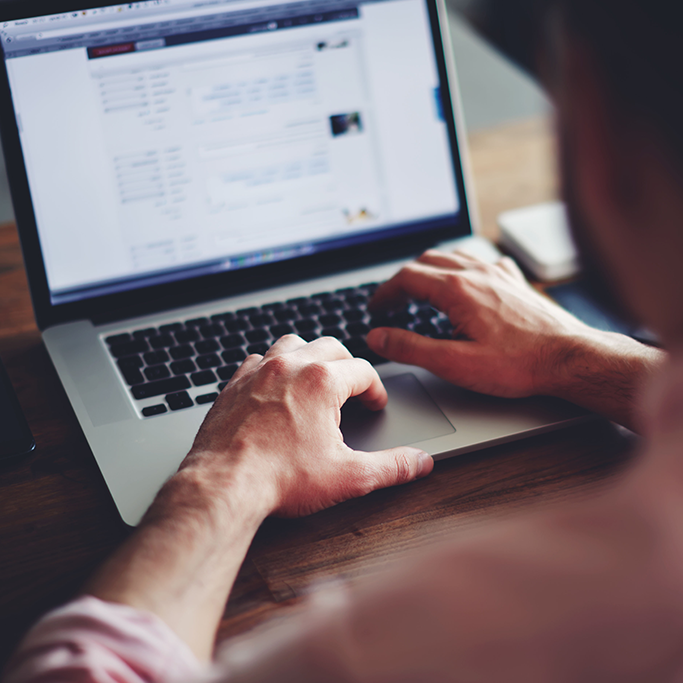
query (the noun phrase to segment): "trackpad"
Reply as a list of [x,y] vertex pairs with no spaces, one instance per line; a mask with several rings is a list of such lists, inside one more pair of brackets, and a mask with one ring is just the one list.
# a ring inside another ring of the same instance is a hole
[[383,411],[373,412],[366,409],[359,402],[349,401],[342,410],[341,428],[346,444],[355,450],[376,451],[419,442],[451,434],[456,431],[413,373],[406,373],[383,380],[389,399],[388,405]]

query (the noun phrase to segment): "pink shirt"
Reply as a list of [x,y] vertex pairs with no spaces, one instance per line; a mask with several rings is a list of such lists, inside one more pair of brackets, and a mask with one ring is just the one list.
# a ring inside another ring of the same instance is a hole
[[266,627],[230,641],[220,649],[211,668],[201,666],[183,642],[157,617],[86,596],[44,617],[27,636],[6,672],[5,683],[72,682],[122,683],[155,682],[291,682],[436,683],[451,681],[478,683],[683,681],[683,358],[670,364],[647,394],[649,449],[615,487],[581,502],[495,525],[405,561],[387,574],[352,588],[331,589],[315,596],[304,613],[280,626]]

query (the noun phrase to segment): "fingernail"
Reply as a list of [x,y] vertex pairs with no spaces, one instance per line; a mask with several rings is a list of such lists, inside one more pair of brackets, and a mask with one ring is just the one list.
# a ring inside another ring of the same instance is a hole
[[420,479],[426,477],[432,471],[433,467],[433,459],[428,453],[421,451],[418,455],[418,465],[416,479]]
[[373,331],[371,339],[369,337],[368,342],[372,342],[370,343],[374,350],[380,353],[386,350],[387,334],[384,330],[379,329]]

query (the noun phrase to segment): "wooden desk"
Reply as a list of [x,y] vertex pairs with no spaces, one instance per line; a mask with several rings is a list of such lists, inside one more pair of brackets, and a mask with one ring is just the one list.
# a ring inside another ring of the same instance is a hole
[[[402,488],[382,491],[299,521],[268,520],[258,534],[241,571],[223,623],[222,636],[237,633],[299,601],[310,581],[340,574],[350,578],[374,571],[404,550],[467,527],[486,517],[501,517],[534,504],[543,504],[584,491],[617,471],[627,459],[628,441],[608,424],[595,423],[438,463],[432,477]],[[36,439],[37,451],[21,462],[0,469],[0,665],[28,626],[43,612],[72,596],[90,573],[127,535],[35,328],[15,228],[0,225],[0,351]],[[495,237],[495,217],[500,210],[544,200],[554,195],[554,177],[550,137],[544,121],[531,121],[472,135],[472,153],[486,233]]]

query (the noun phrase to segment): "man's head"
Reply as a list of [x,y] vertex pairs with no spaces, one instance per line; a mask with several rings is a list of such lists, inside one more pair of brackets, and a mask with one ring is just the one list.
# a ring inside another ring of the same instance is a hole
[[683,219],[683,41],[679,38],[683,23],[683,3],[666,0],[487,0],[474,6],[476,23],[504,50],[541,78],[557,104],[559,145],[565,193],[578,243],[591,270],[636,317],[660,332],[667,344],[683,344]]

